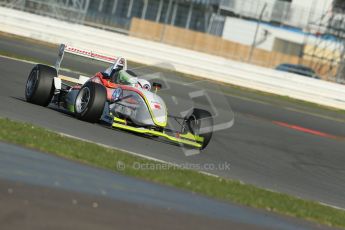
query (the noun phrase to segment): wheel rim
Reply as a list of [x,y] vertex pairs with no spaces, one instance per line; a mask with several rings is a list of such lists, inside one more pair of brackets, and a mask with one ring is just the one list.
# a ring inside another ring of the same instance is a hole
[[26,92],[26,97],[29,98],[31,97],[36,87],[38,80],[38,74],[37,70],[33,70],[30,74],[26,85],[26,89],[25,94]]
[[199,119],[198,121],[194,115],[193,115],[190,117],[189,126],[191,130],[194,135],[199,135],[200,128],[200,124]]
[[82,88],[78,95],[76,99],[76,111],[77,113],[81,113],[84,112],[87,107],[90,100],[90,91],[88,87],[84,87],[86,88]]

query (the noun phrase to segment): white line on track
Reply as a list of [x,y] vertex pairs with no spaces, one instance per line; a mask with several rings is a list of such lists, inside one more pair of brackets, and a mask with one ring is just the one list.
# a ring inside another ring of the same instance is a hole
[[32,64],[38,64],[35,62],[23,59],[19,59],[19,58],[12,57],[1,55],[0,56],[2,58],[13,60],[15,61],[22,62]]

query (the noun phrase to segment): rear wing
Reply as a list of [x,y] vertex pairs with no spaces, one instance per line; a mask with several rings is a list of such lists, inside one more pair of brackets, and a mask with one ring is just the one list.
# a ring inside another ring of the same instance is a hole
[[116,65],[117,64],[118,64],[122,65],[125,70],[127,69],[127,62],[125,58],[120,57],[110,56],[103,54],[80,48],[70,46],[63,44],[61,44],[59,48],[58,58],[55,64],[55,67],[57,71],[59,71],[64,55],[64,53],[69,53],[75,55],[80,56],[94,60]]

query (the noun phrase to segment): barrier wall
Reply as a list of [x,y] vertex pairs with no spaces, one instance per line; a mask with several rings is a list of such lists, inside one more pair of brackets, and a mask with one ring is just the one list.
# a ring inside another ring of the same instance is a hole
[[[131,24],[130,31],[130,35],[133,36],[150,40],[157,41],[176,46],[219,56],[237,61],[248,62],[250,51],[250,46],[227,40],[220,37],[204,33],[189,30],[169,25],[165,26],[162,24],[143,19],[133,18]],[[255,48],[250,63],[266,67],[273,68],[282,63],[301,64],[312,67],[320,76],[326,80],[333,80],[328,78],[336,74],[337,65],[331,66],[329,64],[325,63],[321,65],[317,65],[307,58],[299,58],[299,57],[278,52],[263,50],[265,49]],[[327,57],[327,53],[323,50],[319,50],[318,53],[325,52],[324,56]],[[312,46],[307,46],[307,51],[315,48]],[[335,70],[330,74],[330,69]]]
[[111,55],[123,56],[132,61],[150,65],[161,62],[167,62],[173,64],[177,71],[188,74],[192,74],[212,80],[219,81],[254,89],[266,92],[273,93],[337,108],[345,109],[345,86],[329,82],[302,77],[298,75],[276,71],[272,69],[262,67],[234,61],[217,56],[176,47],[160,43],[127,36],[81,25],[64,22],[28,13],[0,7],[0,30],[5,32],[40,40],[57,44],[64,43],[71,45],[101,52]]
[[[250,46],[226,40],[220,37],[204,33],[189,30],[169,25],[165,26],[162,24],[143,19],[133,18],[131,24],[130,31],[130,35],[137,37],[165,43],[184,48],[216,55],[234,60],[247,61],[250,53]],[[297,56],[292,56],[277,52],[271,52],[263,49],[255,48],[250,62],[267,67],[274,67],[284,62],[291,63],[298,63],[299,59]]]

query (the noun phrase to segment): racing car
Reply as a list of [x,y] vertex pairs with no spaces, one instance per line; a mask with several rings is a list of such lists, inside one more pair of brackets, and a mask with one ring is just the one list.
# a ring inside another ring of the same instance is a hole
[[[113,57],[74,47],[61,44],[59,50],[58,58],[54,66],[50,66],[42,64],[35,65],[31,71],[28,77],[25,89],[25,101],[42,106],[47,106],[52,104],[72,114],[79,119],[87,122],[104,124],[113,128],[124,130],[152,137],[158,137],[183,146],[195,148],[200,150],[205,149],[211,139],[213,131],[213,121],[212,116],[208,111],[198,108],[191,108],[189,113],[184,117],[177,117],[168,114],[168,110],[164,101],[157,93],[162,86],[160,83],[152,82],[138,77],[131,71],[127,67],[127,60],[122,57]],[[109,67],[103,71],[97,72],[94,76],[88,77],[80,75],[79,78],[73,78],[61,74],[60,67],[65,53],[84,57],[107,63]],[[168,125],[168,117],[178,120],[181,127],[177,130],[171,129]]]

